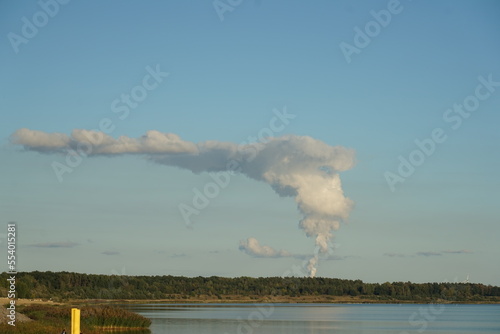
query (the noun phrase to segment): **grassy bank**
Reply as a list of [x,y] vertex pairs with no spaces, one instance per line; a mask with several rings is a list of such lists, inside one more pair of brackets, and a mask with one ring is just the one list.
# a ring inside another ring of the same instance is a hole
[[[138,333],[149,333],[150,320],[137,314],[120,308],[109,306],[84,306],[79,308],[81,309],[81,332],[88,334],[99,334],[104,331],[133,330]],[[64,328],[69,333],[71,325],[71,307],[66,305],[65,306],[43,305],[26,305],[17,310],[35,321],[27,323],[16,323],[15,327],[5,324],[0,324],[0,333],[12,333],[35,334],[60,333]]]

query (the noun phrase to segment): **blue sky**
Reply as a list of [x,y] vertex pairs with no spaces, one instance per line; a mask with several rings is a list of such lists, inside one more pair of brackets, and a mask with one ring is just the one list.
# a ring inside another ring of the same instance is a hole
[[[105,273],[204,276],[277,276],[304,264],[302,259],[314,253],[314,241],[297,226],[302,217],[293,198],[280,196],[267,184],[237,174],[194,219],[188,229],[179,210],[179,204],[192,202],[195,189],[201,189],[212,180],[209,174],[153,163],[141,154],[86,157],[59,182],[52,162],[65,163],[66,155],[33,152],[11,142],[11,135],[21,128],[70,135],[74,129],[97,129],[104,118],[114,127],[109,136],[138,138],[151,130],[176,134],[186,141],[196,143],[210,140],[240,144],[269,127],[277,109],[295,115],[276,135],[309,136],[332,146],[339,145],[355,150],[356,167],[340,173],[344,193],[355,203],[348,219],[334,232],[331,255],[320,255],[317,275],[377,282],[394,281],[462,281],[470,273],[470,281],[500,285],[499,248],[500,222],[498,204],[500,134],[498,130],[500,99],[500,48],[500,5],[495,1],[370,1],[244,1],[219,15],[211,1],[126,1],[122,2],[74,1],[50,7],[53,17],[43,14],[44,8],[35,1],[0,3],[1,58],[0,103],[3,119],[1,123],[1,203],[4,223],[15,221],[18,226],[18,271],[42,270]],[[169,73],[121,120],[111,104],[141,85],[150,68]],[[240,241],[251,237],[276,250],[285,250],[294,256],[253,256],[238,249]],[[418,162],[410,176],[399,176],[400,157]],[[356,26],[366,34],[366,26],[374,27],[367,43],[356,46]],[[420,149],[414,141],[434,140],[432,154],[412,153]],[[376,22],[372,11],[392,15],[385,27]],[[469,102],[467,117],[447,109]],[[403,178],[405,182],[387,183],[387,171]],[[340,45],[357,47],[358,52],[345,56]],[[441,142],[431,139],[433,130],[441,128]],[[35,34],[23,25],[40,23]]]

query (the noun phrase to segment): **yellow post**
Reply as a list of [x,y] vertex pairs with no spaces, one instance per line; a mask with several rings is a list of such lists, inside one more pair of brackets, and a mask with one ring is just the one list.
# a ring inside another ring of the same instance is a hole
[[72,308],[71,311],[71,334],[80,334],[80,309],[74,308]]

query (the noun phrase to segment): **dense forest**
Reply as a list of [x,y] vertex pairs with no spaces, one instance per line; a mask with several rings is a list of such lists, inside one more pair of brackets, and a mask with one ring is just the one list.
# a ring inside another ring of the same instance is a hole
[[[355,296],[362,298],[381,300],[422,301],[446,300],[451,301],[500,301],[500,287],[473,283],[415,283],[407,282],[365,283],[360,280],[350,280],[318,277],[314,278],[298,277],[243,277],[231,278],[214,276],[210,277],[156,276],[135,276],[87,274],[67,272],[21,272],[16,275],[16,290],[18,298],[39,298],[60,301],[71,299],[191,299],[195,297],[206,296],[216,299],[224,299],[228,296],[243,296],[255,299],[263,297],[340,296]],[[10,275],[3,272],[0,276],[0,292],[2,296],[7,296]]]

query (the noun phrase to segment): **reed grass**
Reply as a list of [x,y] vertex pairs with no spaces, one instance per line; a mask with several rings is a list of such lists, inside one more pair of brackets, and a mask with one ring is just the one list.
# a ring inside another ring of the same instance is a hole
[[[81,332],[87,334],[100,334],[104,332],[110,332],[143,333],[149,333],[150,320],[140,315],[120,308],[108,306],[84,306],[80,307],[81,313]],[[18,310],[35,321],[27,323],[16,323],[16,327],[6,324],[0,324],[0,333],[44,334],[59,334],[64,327],[68,333],[71,325],[71,307],[67,306],[41,305],[29,305]]]

